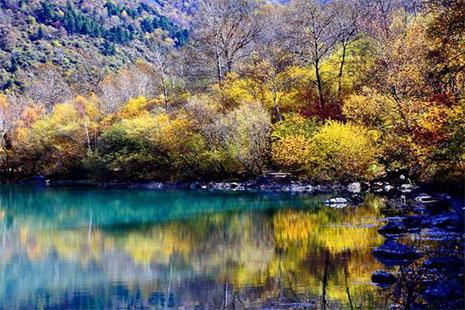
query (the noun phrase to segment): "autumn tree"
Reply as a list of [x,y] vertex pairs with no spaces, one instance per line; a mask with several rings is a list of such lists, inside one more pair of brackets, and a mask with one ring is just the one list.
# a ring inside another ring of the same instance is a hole
[[337,82],[337,96],[338,100],[341,100],[343,89],[343,77],[348,50],[352,43],[359,38],[360,31],[359,27],[360,17],[365,11],[359,0],[353,0],[351,1],[340,1],[336,3],[342,13],[338,14],[336,19],[337,27],[337,31],[340,32],[339,42],[341,51]]
[[465,12],[464,14],[465,1],[461,0],[454,0],[450,1],[442,0],[439,1],[425,0],[424,3],[426,10],[432,18],[427,25],[427,35],[431,46],[428,52],[428,56],[431,66],[430,68],[431,76],[434,80],[434,87],[435,93],[439,96],[443,93],[449,96],[451,100],[457,101],[464,98],[465,94]]
[[246,57],[250,52],[250,48],[258,34],[261,28],[256,15],[257,3],[253,0],[220,0],[216,1],[208,0],[202,0],[192,22],[192,42],[188,50],[193,62],[190,62],[194,76],[208,80],[212,79],[220,85],[222,85],[225,76],[233,70],[238,62]]
[[72,95],[71,89],[58,68],[53,65],[47,64],[38,67],[38,68],[31,70],[26,70],[26,83],[25,96],[31,98],[33,102],[44,105],[44,106],[48,111],[52,110],[54,105],[63,102],[65,102],[71,99]]
[[311,65],[314,71],[319,110],[323,110],[327,102],[325,92],[325,82],[321,70],[322,63],[325,57],[327,57],[340,39],[341,33],[338,28],[338,16],[339,12],[337,3],[332,1],[326,2],[297,0],[292,3],[288,13],[288,33],[287,48],[292,51],[301,62],[305,65]]
[[10,157],[10,150],[11,152],[14,137],[13,136],[13,131],[17,121],[18,121],[21,108],[16,99],[10,96],[10,98],[3,94],[0,94],[0,166],[2,169],[8,168]]
[[162,101],[165,107],[168,108],[178,94],[182,92],[184,87],[182,77],[185,71],[179,50],[172,45],[168,44],[159,44],[159,40],[153,36],[148,38],[149,43],[149,51],[144,54],[146,62],[144,65],[151,71],[156,84],[156,91],[158,96]]
[[269,152],[271,123],[269,115],[259,104],[256,103],[244,104],[215,120],[208,129],[210,138],[207,142],[225,152],[225,155],[237,164],[232,172],[237,174],[246,173],[244,174],[255,175],[259,174],[263,171]]
[[5,95],[1,94],[0,95],[0,150],[4,150],[6,146],[7,142],[7,139],[6,135],[9,130],[10,130],[14,120],[12,113],[12,108],[7,97]]
[[156,80],[154,76],[154,72],[143,62],[140,62],[132,66],[129,66],[107,76],[101,82],[98,87],[98,95],[101,107],[105,113],[110,113],[115,112],[122,108],[130,99],[142,96],[147,97],[152,97],[155,95],[156,87]]
[[285,36],[284,28],[285,22],[285,7],[276,5],[268,5],[260,8],[258,17],[262,26],[261,30],[254,43],[254,51],[237,69],[237,76],[231,75],[225,83],[230,84],[225,87],[230,89],[224,90],[229,93],[234,92],[234,88],[241,87],[243,92],[248,92],[253,99],[260,102],[268,108],[272,114],[273,120],[278,121],[282,120],[283,107],[289,109],[291,98],[297,85],[296,80],[292,74],[290,68],[295,64],[294,59],[291,54],[282,43],[282,37]]

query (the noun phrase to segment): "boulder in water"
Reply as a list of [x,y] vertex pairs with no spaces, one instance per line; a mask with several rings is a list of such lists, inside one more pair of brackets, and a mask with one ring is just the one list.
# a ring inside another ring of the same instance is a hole
[[382,227],[377,231],[381,234],[399,234],[405,232],[406,232],[406,227],[401,222],[397,222],[391,221],[392,222],[388,222],[385,226]]
[[401,184],[400,189],[399,187],[400,192],[405,193],[410,193],[417,188],[415,185],[407,183],[408,184]]
[[447,230],[460,232],[464,230],[464,226],[463,219],[461,219],[459,215],[453,214],[444,214],[446,215],[441,215],[433,217],[430,220],[431,226]]
[[373,254],[379,261],[388,266],[402,265],[406,265],[415,260],[421,257],[421,254],[416,251],[411,247],[401,244],[393,240],[387,239],[383,245],[373,250]]
[[459,258],[454,256],[449,256],[451,257],[440,257],[430,258],[426,260],[422,265],[426,268],[430,268],[449,269],[459,268],[464,265],[464,261]]
[[382,270],[378,270],[373,273],[371,278],[372,282],[378,285],[378,286],[385,287],[389,286],[395,283],[396,282],[396,278],[390,273]]

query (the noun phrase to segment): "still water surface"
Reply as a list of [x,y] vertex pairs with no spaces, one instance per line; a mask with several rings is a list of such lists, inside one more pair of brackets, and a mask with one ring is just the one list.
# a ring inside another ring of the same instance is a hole
[[378,308],[386,306],[369,279],[373,271],[382,267],[372,256],[371,249],[383,243],[383,238],[377,233],[383,200],[369,195],[361,206],[336,209],[325,207],[322,202],[327,196],[297,196],[277,194],[212,193],[191,191],[57,189],[13,186],[1,186],[0,194],[0,309],[29,308],[181,308],[193,309],[246,308],[287,308],[293,306],[305,306],[319,308],[324,303],[330,308]]

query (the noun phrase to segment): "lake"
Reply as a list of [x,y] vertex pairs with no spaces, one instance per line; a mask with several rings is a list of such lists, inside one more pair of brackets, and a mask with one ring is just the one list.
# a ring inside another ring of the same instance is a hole
[[391,301],[385,291],[371,283],[371,273],[385,267],[372,256],[372,249],[383,244],[384,239],[377,231],[386,215],[384,198],[371,195],[365,196],[362,205],[338,209],[325,206],[323,202],[329,195],[303,195],[192,191],[180,191],[66,189],[26,186],[5,186],[0,186],[0,309],[28,308],[76,309],[109,308],[180,308],[188,309],[297,308],[386,308]]

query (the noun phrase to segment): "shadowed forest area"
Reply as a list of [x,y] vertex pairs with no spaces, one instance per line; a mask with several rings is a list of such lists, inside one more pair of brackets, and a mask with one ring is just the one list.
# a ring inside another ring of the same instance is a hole
[[298,0],[286,2],[251,0],[147,1],[71,1],[8,0],[0,2],[0,159],[1,179],[16,180],[42,175],[52,178],[109,180],[173,180],[241,178],[259,176],[270,170],[287,172],[306,180],[319,181],[373,180],[397,171],[419,181],[462,184],[465,167],[465,2],[461,0],[388,0],[310,1]]

